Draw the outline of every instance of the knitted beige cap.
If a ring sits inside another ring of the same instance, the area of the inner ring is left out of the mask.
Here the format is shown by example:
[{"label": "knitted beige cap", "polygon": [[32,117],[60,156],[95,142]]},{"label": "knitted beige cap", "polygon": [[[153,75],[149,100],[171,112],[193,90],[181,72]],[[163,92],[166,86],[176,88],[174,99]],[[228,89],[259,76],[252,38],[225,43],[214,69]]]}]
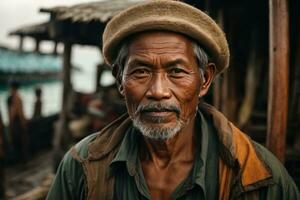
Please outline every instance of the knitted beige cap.
[{"label": "knitted beige cap", "polygon": [[103,37],[103,51],[104,59],[107,64],[112,65],[116,57],[122,43],[125,38],[135,33],[151,30],[162,30],[175,32],[183,34],[191,38],[201,45],[208,53],[213,62],[216,64],[217,69],[217,73],[219,73],[228,67],[230,54],[227,41],[223,32],[217,24],[207,14],[185,3],[169,0],[150,0],[131,7],[121,12],[111,19],[104,30]]}]

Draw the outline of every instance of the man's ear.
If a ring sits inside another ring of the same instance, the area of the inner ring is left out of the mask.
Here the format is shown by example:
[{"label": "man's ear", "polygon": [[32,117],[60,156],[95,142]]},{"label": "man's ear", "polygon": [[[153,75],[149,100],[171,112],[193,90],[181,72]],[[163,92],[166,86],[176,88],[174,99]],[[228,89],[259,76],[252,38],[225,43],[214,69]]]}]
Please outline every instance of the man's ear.
[{"label": "man's ear", "polygon": [[208,91],[211,84],[212,83],[215,76],[216,71],[216,67],[214,63],[208,63],[204,71],[202,83],[199,94],[199,97],[201,97],[205,95]]}]

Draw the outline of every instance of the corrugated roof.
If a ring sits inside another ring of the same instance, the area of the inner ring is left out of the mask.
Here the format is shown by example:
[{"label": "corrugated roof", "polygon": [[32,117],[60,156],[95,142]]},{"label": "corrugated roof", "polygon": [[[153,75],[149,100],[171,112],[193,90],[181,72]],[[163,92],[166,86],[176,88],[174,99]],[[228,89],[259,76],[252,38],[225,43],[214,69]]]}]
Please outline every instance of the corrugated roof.
[{"label": "corrugated roof", "polygon": [[52,55],[44,55],[36,53],[20,53],[6,49],[2,48],[0,48],[0,72],[9,73],[16,73],[20,72],[24,73],[41,72],[59,72],[62,68],[62,63],[60,57]]},{"label": "corrugated roof", "polygon": [[68,7],[61,6],[52,8],[46,8],[41,9],[42,12],[46,12],[55,13],[56,19],[59,20],[66,20],[68,19],[74,22],[82,22],[99,21],[103,23],[107,22],[107,21],[115,15],[122,10],[127,8],[140,2],[141,2],[141,0],[137,1],[121,0],[110,0],[108,1],[101,1],[79,4]]}]

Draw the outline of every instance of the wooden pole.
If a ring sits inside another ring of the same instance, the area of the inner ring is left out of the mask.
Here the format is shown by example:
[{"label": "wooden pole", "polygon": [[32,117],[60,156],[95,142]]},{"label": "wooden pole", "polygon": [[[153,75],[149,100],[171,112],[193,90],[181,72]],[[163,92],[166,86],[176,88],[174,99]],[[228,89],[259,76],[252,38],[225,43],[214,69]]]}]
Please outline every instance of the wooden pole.
[{"label": "wooden pole", "polygon": [[[219,76],[215,78],[213,86],[213,105],[218,109],[223,112],[224,111],[223,108],[224,101],[226,100],[224,92],[227,92],[223,90],[227,89],[226,88],[226,85],[224,85],[224,81],[225,82],[220,76],[222,75],[219,75]],[[217,21],[220,26],[220,27],[224,28],[224,10],[218,10],[216,16],[217,14]]]},{"label": "wooden pole", "polygon": [[220,86],[220,82],[221,82],[219,77],[217,77],[214,81],[212,86],[213,88],[213,103],[214,107],[215,107],[220,110],[221,106],[220,105],[221,101],[220,98],[221,100],[220,91],[221,91]]},{"label": "wooden pole", "polygon": [[35,44],[35,52],[38,52],[36,53],[40,52],[40,40],[38,39],[36,39]]},{"label": "wooden pole", "polygon": [[72,92],[71,77],[71,67],[72,69],[71,60],[71,56],[72,44],[68,42],[64,43],[63,64],[63,86],[62,103],[62,107],[60,115],[60,122],[58,127],[56,136],[54,144],[56,150],[64,152],[68,146],[67,142],[70,142],[70,134],[68,128],[69,116],[70,104],[69,106],[71,93]]},{"label": "wooden pole", "polygon": [[277,156],[280,161],[284,162],[285,158],[286,135],[288,102],[288,82],[289,60],[289,38],[288,0],[269,0],[269,70],[269,80],[268,103],[268,119],[267,142],[267,147]]},{"label": "wooden pole", "polygon": [[97,68],[96,79],[96,84],[95,82],[96,86],[96,94],[98,91],[99,93],[101,88],[100,81],[101,83],[102,74],[104,70],[105,65],[103,64],[99,64],[95,67]]},{"label": "wooden pole", "polygon": [[54,43],[53,50],[52,54],[55,55],[57,55],[57,50],[58,42],[56,40]]},{"label": "wooden pole", "polygon": [[69,95],[72,89],[71,82],[71,67],[72,69],[71,60],[71,55],[72,45],[69,43],[65,43],[64,46],[63,63],[63,96],[62,111],[64,111],[66,109],[68,101]]},{"label": "wooden pole", "polygon": [[19,38],[19,46],[18,51],[21,52],[23,51],[24,38],[25,37],[21,36]]}]

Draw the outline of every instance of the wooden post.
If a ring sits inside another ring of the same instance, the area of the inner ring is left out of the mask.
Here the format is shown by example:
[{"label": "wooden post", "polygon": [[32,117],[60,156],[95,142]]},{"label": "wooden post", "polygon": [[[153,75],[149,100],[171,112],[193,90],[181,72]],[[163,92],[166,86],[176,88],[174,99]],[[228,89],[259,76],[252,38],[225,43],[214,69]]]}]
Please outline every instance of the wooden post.
[{"label": "wooden post", "polygon": [[24,38],[25,37],[21,36],[19,38],[19,47],[18,51],[21,52],[23,51],[23,48]]},{"label": "wooden post", "polygon": [[69,95],[72,89],[71,82],[71,70],[72,66],[71,61],[71,55],[72,45],[69,43],[65,43],[64,46],[63,63],[63,97],[62,110],[63,112],[66,108],[68,100]]},{"label": "wooden post", "polygon": [[286,135],[288,102],[288,82],[289,60],[289,39],[288,0],[269,0],[269,66],[269,81],[268,104],[268,120],[267,143],[267,147],[277,156],[280,161],[284,162],[285,158]]},{"label": "wooden post", "polygon": [[214,107],[215,107],[220,110],[221,106],[220,105],[221,101],[220,98],[221,100],[220,93],[220,77],[219,77],[215,78],[215,79],[212,85],[213,91],[213,103]]},{"label": "wooden post", "polygon": [[63,64],[63,88],[62,103],[62,107],[60,115],[60,122],[57,131],[54,145],[57,150],[62,151],[63,154],[67,147],[68,149],[68,145],[67,143],[71,141],[70,138],[71,137],[69,131],[68,126],[69,118],[70,104],[69,106],[72,89],[71,80],[71,67],[72,69],[71,60],[71,56],[72,44],[68,42],[64,42]]},{"label": "wooden post", "polygon": [[97,68],[96,71],[97,69],[96,78],[96,84],[95,82],[96,86],[96,93],[99,92],[100,92],[101,86],[100,84],[101,80],[102,74],[104,70],[105,65],[103,64],[99,64],[95,67]]},{"label": "wooden post", "polygon": [[54,41],[53,52],[52,53],[53,55],[57,55],[57,50],[58,42],[56,41]]},{"label": "wooden post", "polygon": [[35,51],[37,54],[40,50],[40,41],[41,40],[37,39],[35,41]]},{"label": "wooden post", "polygon": [[[222,77],[219,77],[222,75],[219,75],[219,76],[215,78],[213,86],[213,105],[218,109],[223,112],[224,110],[224,104],[226,100],[226,93],[228,91],[225,91],[227,86],[226,83]],[[217,21],[220,27],[224,28],[224,10],[218,10],[216,16],[217,14]],[[208,6],[208,1],[206,1],[206,5]],[[223,72],[222,76],[225,76]]]},{"label": "wooden post", "polygon": [[210,0],[205,0],[204,3],[205,3],[204,7],[205,11],[209,13],[211,5],[210,7]]},{"label": "wooden post", "polygon": [[[100,84],[101,82],[102,74],[104,70],[105,64],[103,63],[99,63],[98,65],[97,63],[96,70],[96,78],[95,93],[99,93],[101,89],[101,84]],[[98,49],[100,54],[99,56],[103,58],[102,47],[99,47]]]},{"label": "wooden post", "polygon": [[220,100],[221,100],[220,107],[221,112],[227,117],[228,117],[229,111],[229,107],[228,109],[229,104],[228,99],[228,89],[229,85],[228,76],[228,71],[227,71],[225,72],[224,72],[222,76],[223,76],[221,82],[221,89],[220,87],[221,91]]}]

